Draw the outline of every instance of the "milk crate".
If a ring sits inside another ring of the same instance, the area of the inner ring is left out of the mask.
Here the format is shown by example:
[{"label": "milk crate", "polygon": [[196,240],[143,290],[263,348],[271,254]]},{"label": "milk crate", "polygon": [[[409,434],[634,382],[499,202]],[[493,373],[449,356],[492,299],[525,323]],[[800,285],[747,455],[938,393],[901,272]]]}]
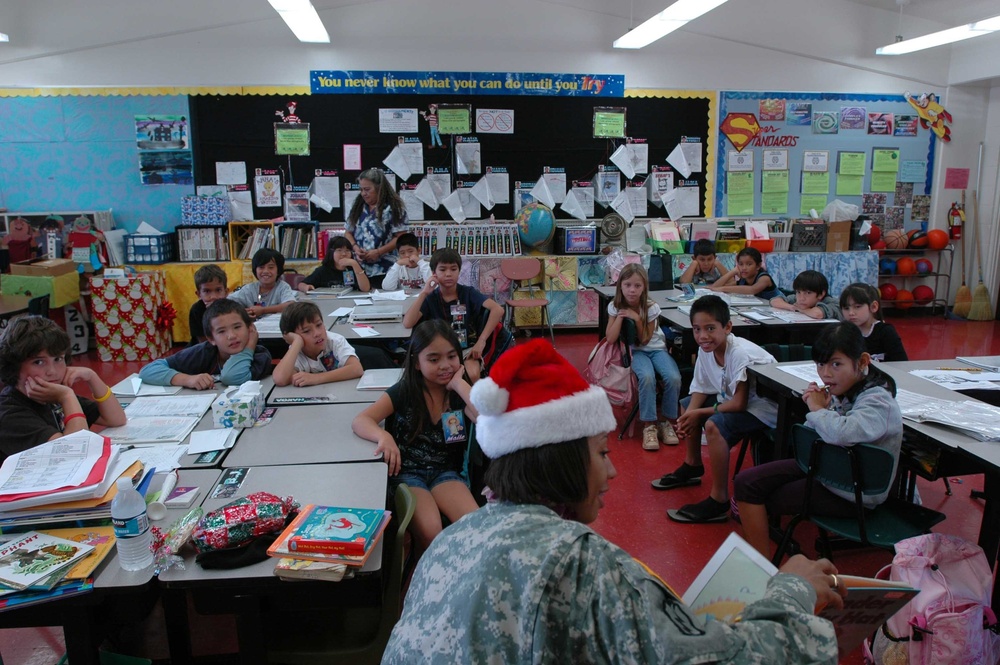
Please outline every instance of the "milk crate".
[{"label": "milk crate", "polygon": [[790,248],[792,252],[824,252],[826,248],[827,225],[822,222],[815,223],[801,222],[795,222],[792,227],[792,236]]},{"label": "milk crate", "polygon": [[150,235],[134,234],[126,235],[126,264],[159,264],[171,262],[176,260],[175,249],[176,245],[174,232],[158,235]]}]

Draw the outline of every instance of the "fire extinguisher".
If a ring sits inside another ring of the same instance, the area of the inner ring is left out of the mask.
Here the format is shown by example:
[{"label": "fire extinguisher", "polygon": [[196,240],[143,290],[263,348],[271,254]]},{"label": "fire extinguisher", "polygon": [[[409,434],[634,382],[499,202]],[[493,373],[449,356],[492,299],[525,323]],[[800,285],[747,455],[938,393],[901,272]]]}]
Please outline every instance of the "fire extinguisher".
[{"label": "fire extinguisher", "polygon": [[951,239],[961,239],[962,233],[962,226],[965,221],[965,215],[963,207],[957,202],[953,202],[948,214],[949,232]]}]

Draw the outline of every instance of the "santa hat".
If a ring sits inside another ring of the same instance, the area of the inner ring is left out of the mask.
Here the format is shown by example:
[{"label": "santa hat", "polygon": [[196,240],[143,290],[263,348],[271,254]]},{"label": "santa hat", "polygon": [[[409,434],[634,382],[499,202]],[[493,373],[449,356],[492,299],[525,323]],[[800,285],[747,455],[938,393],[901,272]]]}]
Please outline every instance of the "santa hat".
[{"label": "santa hat", "polygon": [[484,454],[494,459],[518,450],[578,439],[606,433],[614,429],[616,424],[609,401],[604,390],[587,382],[573,366],[546,341],[540,339],[515,347],[503,354],[491,368],[489,377],[476,382],[471,391],[471,401],[479,413],[476,425],[476,437]]}]

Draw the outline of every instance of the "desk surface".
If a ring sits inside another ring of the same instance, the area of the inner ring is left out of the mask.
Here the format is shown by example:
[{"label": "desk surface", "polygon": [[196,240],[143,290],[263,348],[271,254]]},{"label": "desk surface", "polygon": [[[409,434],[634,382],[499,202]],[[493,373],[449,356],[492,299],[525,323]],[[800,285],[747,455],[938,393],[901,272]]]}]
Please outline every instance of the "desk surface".
[{"label": "desk surface", "polygon": [[383,394],[384,390],[358,390],[356,386],[361,379],[350,380],[303,387],[286,386],[282,387],[274,386],[271,378],[272,389],[267,397],[267,406],[318,406],[325,402],[306,402],[301,404],[289,403],[274,403],[276,398],[296,398],[329,397],[330,401],[324,403],[347,404],[353,403],[366,404],[374,403]]},{"label": "desk surface", "polygon": [[239,467],[358,462],[376,462],[380,459],[374,455],[376,444],[362,439],[352,432],[351,423],[354,417],[369,405],[362,403],[350,404],[325,404],[308,407],[280,406],[272,420],[267,426],[244,429],[223,462],[224,468]]},{"label": "desk surface", "polygon": [[[223,506],[235,499],[259,491],[266,491],[281,496],[291,496],[302,506],[311,503],[336,506],[379,509],[385,507],[387,486],[387,466],[381,462],[360,464],[322,464],[258,467],[250,468],[235,497],[228,499],[205,499],[202,504],[206,513]],[[205,570],[195,563],[193,554],[188,551],[185,555],[185,569],[172,568],[160,574],[159,580],[169,586],[194,585],[222,580],[254,578],[272,578],[276,559],[272,558],[247,567],[230,570]],[[382,545],[380,540],[361,572],[372,572],[381,570]],[[213,487],[208,487],[206,497],[210,496]]]},{"label": "desk surface", "polygon": [[[662,311],[660,318],[671,325],[686,331],[692,330],[690,315],[678,309],[668,309]],[[731,319],[734,328],[751,327],[758,326],[758,323],[752,320],[744,318],[735,311],[731,313]]]},{"label": "desk surface", "polygon": [[[328,329],[343,336],[350,342],[364,339],[374,341],[381,341],[393,339],[409,339],[413,330],[404,327],[401,321],[389,323],[379,323],[369,324],[371,328],[377,331],[380,335],[371,337],[363,337],[357,333],[357,329],[343,317],[332,322]],[[404,301],[381,301],[376,304],[381,307],[388,306],[398,306],[402,315],[416,302],[412,297]],[[370,306],[360,305],[356,308],[364,308]],[[344,303],[339,306],[349,306]]]}]

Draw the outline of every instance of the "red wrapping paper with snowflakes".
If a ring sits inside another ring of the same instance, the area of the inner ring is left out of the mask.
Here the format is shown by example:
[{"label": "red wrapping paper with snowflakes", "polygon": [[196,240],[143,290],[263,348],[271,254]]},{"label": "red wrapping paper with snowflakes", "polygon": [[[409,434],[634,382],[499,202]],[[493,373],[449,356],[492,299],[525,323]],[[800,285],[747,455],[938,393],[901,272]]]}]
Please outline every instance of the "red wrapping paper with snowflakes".
[{"label": "red wrapping paper with snowflakes", "polygon": [[92,310],[99,357],[103,362],[126,361],[150,361],[165,355],[171,346],[170,330],[157,325],[158,314],[162,315],[162,307],[166,301],[165,280],[162,272],[151,271],[124,278],[106,278],[99,276],[91,278]]}]

